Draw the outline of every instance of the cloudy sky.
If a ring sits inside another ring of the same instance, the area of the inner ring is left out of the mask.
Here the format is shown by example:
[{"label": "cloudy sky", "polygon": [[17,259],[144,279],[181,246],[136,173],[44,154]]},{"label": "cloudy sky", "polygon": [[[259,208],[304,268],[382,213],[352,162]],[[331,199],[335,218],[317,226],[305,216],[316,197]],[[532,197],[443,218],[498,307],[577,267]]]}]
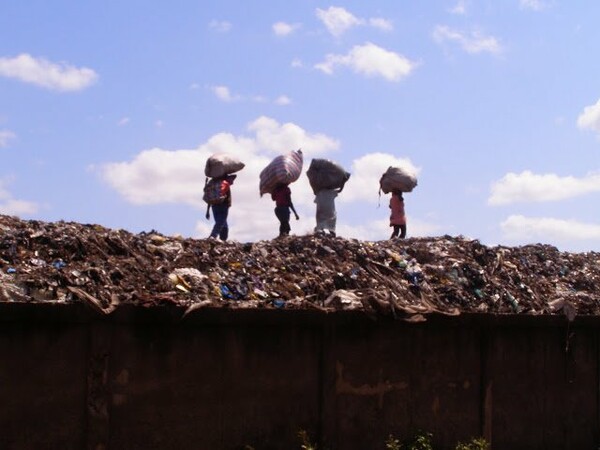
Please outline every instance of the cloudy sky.
[{"label": "cloudy sky", "polygon": [[[137,232],[155,230],[165,233],[204,238],[210,229],[201,199],[206,157],[222,150],[238,156],[247,164],[234,186],[230,237],[242,241],[272,238],[278,232],[271,199],[258,193],[258,174],[276,155],[302,147],[307,169],[312,157],[331,158],[346,167],[353,175],[338,200],[338,233],[344,236],[376,241],[390,236],[388,196],[378,197],[378,178],[389,165],[403,164],[418,172],[419,186],[406,197],[409,236],[464,235],[490,245],[552,244],[569,251],[600,250],[600,218],[596,212],[600,193],[600,66],[595,45],[600,41],[600,2],[568,2],[564,0],[439,0],[423,2],[388,0],[326,2],[313,0],[266,1],[204,0],[165,2],[86,0],[21,0],[0,3],[0,213],[47,221],[63,220],[97,224]],[[292,222],[293,233],[305,234],[314,227],[314,198],[304,175],[291,188],[302,220]]]}]

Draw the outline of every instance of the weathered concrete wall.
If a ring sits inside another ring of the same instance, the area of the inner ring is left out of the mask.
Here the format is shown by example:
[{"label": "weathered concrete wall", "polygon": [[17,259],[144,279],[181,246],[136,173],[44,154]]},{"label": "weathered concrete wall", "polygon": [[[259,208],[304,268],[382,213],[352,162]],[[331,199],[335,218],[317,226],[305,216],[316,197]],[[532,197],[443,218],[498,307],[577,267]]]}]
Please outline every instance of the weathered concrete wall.
[{"label": "weathered concrete wall", "polygon": [[433,432],[436,448],[453,448],[457,441],[483,435],[498,449],[538,448],[575,449],[598,448],[599,440],[598,318],[581,319],[569,325],[563,317],[500,317],[480,316],[434,317],[421,324],[385,320],[373,321],[362,315],[278,310],[264,311],[203,310],[181,320],[181,310],[121,308],[109,316],[99,317],[80,306],[0,304],[0,449],[170,449],[241,449],[248,444],[256,449],[300,449],[297,431],[304,428],[321,449],[382,449],[389,433],[402,439],[419,429]]}]

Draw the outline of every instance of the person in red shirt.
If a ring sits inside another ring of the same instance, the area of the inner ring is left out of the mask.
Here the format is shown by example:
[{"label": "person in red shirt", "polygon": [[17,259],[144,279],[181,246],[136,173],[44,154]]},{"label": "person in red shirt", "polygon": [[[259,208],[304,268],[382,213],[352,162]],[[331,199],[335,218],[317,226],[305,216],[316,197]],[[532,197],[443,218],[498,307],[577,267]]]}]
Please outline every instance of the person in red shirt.
[{"label": "person in red shirt", "polygon": [[393,231],[390,240],[399,236],[403,240],[406,236],[406,229],[407,231],[403,194],[401,191],[393,191],[391,197],[389,206],[391,210],[390,221],[390,226],[393,226]]},{"label": "person in red shirt", "polygon": [[276,208],[275,206],[274,212],[280,223],[279,232],[279,237],[288,236],[291,230],[290,223],[290,210],[294,213],[296,220],[300,219],[293,205],[291,198],[291,191],[288,185],[284,184],[278,184],[271,194],[272,200],[275,201]]},{"label": "person in red shirt", "polygon": [[206,218],[210,219],[209,210],[212,208],[215,223],[209,237],[211,238],[215,238],[219,237],[222,241],[226,241],[228,239],[229,229],[227,221],[229,209],[231,206],[231,189],[230,187],[238,175],[227,175],[220,178],[221,182],[221,187],[222,193],[226,195],[226,196],[223,202],[219,204],[209,205],[206,212]]}]

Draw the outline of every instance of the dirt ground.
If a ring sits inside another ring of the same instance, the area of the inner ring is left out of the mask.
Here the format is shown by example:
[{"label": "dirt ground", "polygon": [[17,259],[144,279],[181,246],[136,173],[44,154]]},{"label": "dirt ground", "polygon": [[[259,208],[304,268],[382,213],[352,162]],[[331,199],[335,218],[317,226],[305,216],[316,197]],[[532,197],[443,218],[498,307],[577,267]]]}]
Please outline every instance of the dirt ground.
[{"label": "dirt ground", "polygon": [[447,236],[373,242],[313,235],[289,237],[275,240],[244,243],[165,236],[153,231],[136,234],[95,225],[61,222],[24,221],[8,216],[0,216],[0,302],[84,302],[104,313],[109,313],[121,303],[131,303],[150,307],[156,305],[178,305],[191,311],[202,307],[317,309],[328,311],[355,309],[370,315],[388,315],[411,321],[424,320],[429,312],[456,315],[464,312],[538,314],[565,314],[571,319],[578,315],[597,315],[600,311],[600,253],[566,253],[542,244],[519,247],[487,247],[476,240]]}]

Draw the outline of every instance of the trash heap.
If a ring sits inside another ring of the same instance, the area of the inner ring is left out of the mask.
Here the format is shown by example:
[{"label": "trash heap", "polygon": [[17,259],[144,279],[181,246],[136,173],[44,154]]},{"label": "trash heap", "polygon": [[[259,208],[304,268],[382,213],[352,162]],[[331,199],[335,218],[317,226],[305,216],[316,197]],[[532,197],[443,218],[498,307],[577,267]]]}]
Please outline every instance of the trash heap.
[{"label": "trash heap", "polygon": [[128,303],[143,306],[174,305],[192,310],[208,307],[243,308],[315,309],[327,312],[356,309],[374,317],[384,315],[411,321],[423,321],[428,313],[455,315],[468,312],[495,314],[566,314],[571,320],[577,315],[600,315],[600,253],[562,253],[552,246],[538,244],[519,247],[486,247],[476,240],[449,236],[373,242],[313,235],[288,237],[269,241],[242,243],[165,236],[153,231],[136,234],[95,225],[61,222],[23,221],[13,217],[0,216],[0,301],[66,303],[83,302],[104,313],[109,313],[120,304]]}]

